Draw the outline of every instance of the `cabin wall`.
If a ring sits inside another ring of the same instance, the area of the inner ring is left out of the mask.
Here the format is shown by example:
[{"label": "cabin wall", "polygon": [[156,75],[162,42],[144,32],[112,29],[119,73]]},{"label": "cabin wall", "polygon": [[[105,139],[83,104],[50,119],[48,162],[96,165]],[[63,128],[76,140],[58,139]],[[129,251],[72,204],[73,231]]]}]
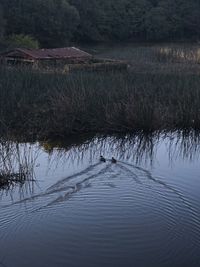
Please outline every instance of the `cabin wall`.
[{"label": "cabin wall", "polygon": [[38,60],[39,66],[42,67],[48,67],[52,68],[50,67],[57,68],[62,68],[67,64],[75,64],[80,63],[84,64],[84,63],[89,61],[91,59],[85,58],[72,58],[68,59],[48,59]]},{"label": "cabin wall", "polygon": [[27,56],[27,57],[20,58],[8,57],[1,59],[3,60],[5,64],[7,64],[11,66],[22,66],[29,67],[34,70],[36,71],[47,72],[54,72],[65,73],[79,71],[104,71],[127,70],[128,66],[127,62],[105,59],[100,59],[92,57],[79,58],[51,59],[47,59],[37,60],[30,58],[32,57]]}]

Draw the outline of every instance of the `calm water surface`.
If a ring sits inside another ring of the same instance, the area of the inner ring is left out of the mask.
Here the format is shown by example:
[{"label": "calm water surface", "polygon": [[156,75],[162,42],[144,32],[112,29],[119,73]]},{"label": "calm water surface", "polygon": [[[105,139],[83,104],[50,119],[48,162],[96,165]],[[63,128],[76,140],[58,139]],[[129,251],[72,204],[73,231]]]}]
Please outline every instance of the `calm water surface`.
[{"label": "calm water surface", "polygon": [[[125,267],[200,267],[200,261],[200,145],[199,138],[192,136],[183,137],[177,134],[165,136],[137,137],[118,139],[114,137],[96,138],[78,145],[68,145],[64,148],[57,144],[53,145],[48,143],[20,144],[21,155],[28,149],[34,162],[34,175],[36,182],[29,181],[23,187],[14,187],[9,191],[1,190],[0,209],[0,266],[15,267],[49,267],[53,266],[86,267]],[[102,153],[108,160],[113,156],[118,160],[117,164],[112,164],[109,160],[105,163],[100,163],[99,158]]]}]

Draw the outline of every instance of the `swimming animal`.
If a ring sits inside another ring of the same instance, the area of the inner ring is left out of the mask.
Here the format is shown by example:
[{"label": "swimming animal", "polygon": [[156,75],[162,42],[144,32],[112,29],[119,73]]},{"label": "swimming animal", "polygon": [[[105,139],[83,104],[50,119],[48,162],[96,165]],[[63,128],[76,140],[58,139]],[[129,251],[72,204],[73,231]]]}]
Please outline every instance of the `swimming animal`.
[{"label": "swimming animal", "polygon": [[112,156],[111,162],[115,164],[117,163],[117,160],[113,157]]},{"label": "swimming animal", "polygon": [[100,156],[100,161],[102,162],[106,162],[106,159],[102,156]]}]

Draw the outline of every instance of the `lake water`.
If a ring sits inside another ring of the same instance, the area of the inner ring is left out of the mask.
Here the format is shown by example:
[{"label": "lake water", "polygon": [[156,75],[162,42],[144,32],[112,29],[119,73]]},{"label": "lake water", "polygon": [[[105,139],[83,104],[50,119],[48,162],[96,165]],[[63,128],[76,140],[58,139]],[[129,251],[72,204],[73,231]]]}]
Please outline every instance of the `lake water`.
[{"label": "lake water", "polygon": [[[138,136],[120,138],[114,137],[97,137],[67,144],[52,144],[46,143],[20,144],[20,149],[22,156],[25,151],[31,153],[31,159],[34,164],[34,181],[28,181],[22,186],[16,186],[9,190],[1,190],[0,212],[0,266],[13,267],[57,267],[61,266],[78,267],[133,267],[200,267],[200,138],[194,134],[184,136],[176,133],[166,135]],[[118,160],[116,164],[112,164],[108,159],[106,163],[99,162],[100,154],[109,159],[113,156]]]}]

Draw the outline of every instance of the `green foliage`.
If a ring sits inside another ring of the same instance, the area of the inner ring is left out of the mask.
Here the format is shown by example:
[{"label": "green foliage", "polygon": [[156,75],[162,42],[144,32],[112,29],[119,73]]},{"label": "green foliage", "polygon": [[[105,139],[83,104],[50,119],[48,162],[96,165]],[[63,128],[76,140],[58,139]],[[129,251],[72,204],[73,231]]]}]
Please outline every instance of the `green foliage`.
[{"label": "green foliage", "polygon": [[84,40],[100,41],[105,40],[121,40],[125,40],[142,35],[144,32],[144,23],[143,23],[145,14],[150,10],[151,4],[146,0],[136,0],[132,1],[128,0],[121,1],[121,0],[110,1],[106,0],[94,0],[92,1],[88,0],[84,1],[80,0],[71,0],[70,2],[76,7],[80,15],[80,19],[81,23],[78,27],[76,38],[81,41]]},{"label": "green foliage", "polygon": [[32,36],[38,40],[43,47],[52,47],[65,46],[71,41],[87,42],[96,41],[94,42],[105,41],[150,40],[155,41],[160,40],[185,39],[200,40],[200,0],[102,0],[7,0],[0,0],[0,4],[3,10],[4,16],[3,19],[1,7],[0,8],[0,38],[5,31],[6,36],[14,34],[22,34]]},{"label": "green foliage", "polygon": [[22,34],[34,36],[43,46],[56,46],[61,45],[65,43],[70,40],[73,35],[74,30],[77,26],[79,17],[77,11],[74,7],[70,6],[66,0],[49,0],[45,1],[41,0],[1,0],[3,3],[4,9],[7,22],[6,33],[7,35],[16,34]]},{"label": "green foliage", "polygon": [[2,39],[4,32],[5,25],[5,21],[3,15],[3,11],[1,5],[0,6],[0,41]]},{"label": "green foliage", "polygon": [[13,48],[32,48],[36,49],[39,48],[39,44],[37,40],[36,40],[32,37],[27,35],[19,34],[14,34],[10,36],[9,36],[6,41],[8,47]]},{"label": "green foliage", "polygon": [[198,25],[200,24],[200,2],[196,0],[127,0],[95,0],[91,1],[87,0],[70,0],[70,3],[76,7],[79,12],[81,22],[75,35],[79,41],[118,40],[129,40],[133,39],[144,40],[163,40],[189,38],[200,39],[200,29]]},{"label": "green foliage", "polygon": [[76,39],[86,41],[99,41],[103,40],[103,32],[105,27],[106,29],[107,19],[107,15],[103,7],[104,3],[104,0],[101,6],[100,2],[97,0],[92,0],[94,1],[88,0],[83,1],[81,0],[77,0],[73,1],[73,0],[70,2],[76,7],[79,12],[80,18],[81,18],[80,23],[76,32]]}]

